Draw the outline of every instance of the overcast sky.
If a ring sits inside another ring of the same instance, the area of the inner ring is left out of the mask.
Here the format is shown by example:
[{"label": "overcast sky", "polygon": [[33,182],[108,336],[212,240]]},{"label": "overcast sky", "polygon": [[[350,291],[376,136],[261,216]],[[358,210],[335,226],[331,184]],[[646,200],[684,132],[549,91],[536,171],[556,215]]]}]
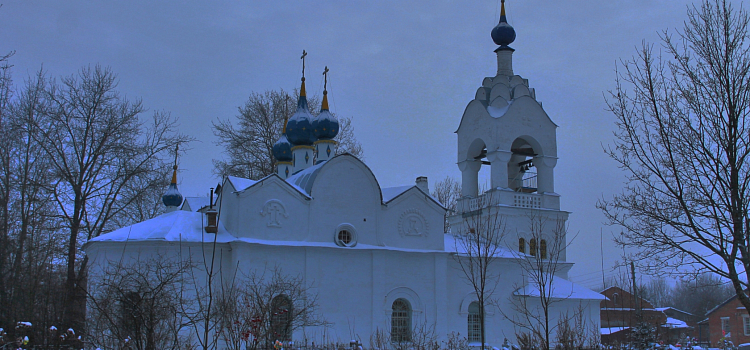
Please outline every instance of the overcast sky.
[{"label": "overcast sky", "polygon": [[[120,76],[119,90],[131,98],[140,97],[149,110],[167,110],[180,119],[181,131],[198,139],[180,162],[180,190],[186,196],[205,195],[218,180],[212,177],[212,159],[223,157],[211,129],[211,121],[233,118],[250,93],[282,88],[290,91],[299,86],[301,70],[300,53],[307,50],[307,94],[322,95],[322,72],[325,65],[329,66],[329,96],[333,113],[352,118],[356,136],[364,147],[365,159],[383,187],[411,184],[417,176],[428,176],[431,185],[447,176],[460,177],[456,162],[456,130],[463,112],[484,77],[496,74],[496,60],[490,32],[499,19],[499,0],[459,1],[138,1],[5,1],[0,9],[0,54],[15,50],[12,60],[16,84],[42,67],[52,76],[70,75],[89,63],[109,66]],[[617,61],[631,57],[643,40],[657,43],[661,30],[682,28],[689,1],[631,1],[507,0],[508,21],[516,30],[514,73],[528,79],[547,113],[558,125],[558,164],[556,168],[556,192],[561,194],[562,209],[570,212],[570,232],[579,234],[567,253],[569,260],[577,263],[570,275],[575,280],[593,287],[601,285],[603,263],[606,276],[622,254],[610,241],[617,228],[603,226],[604,218],[594,203],[620,191],[624,178],[614,162],[605,156],[601,148],[611,143],[615,117],[605,109],[604,95],[613,88]],[[604,258],[600,253],[600,231],[604,239]]]}]

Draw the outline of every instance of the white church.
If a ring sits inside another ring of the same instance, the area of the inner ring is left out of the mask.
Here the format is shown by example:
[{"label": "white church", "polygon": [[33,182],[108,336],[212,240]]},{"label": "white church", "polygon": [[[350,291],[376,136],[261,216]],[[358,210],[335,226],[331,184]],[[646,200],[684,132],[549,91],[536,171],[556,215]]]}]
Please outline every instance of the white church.
[{"label": "white church", "polygon": [[[474,230],[467,218],[475,215],[502,217],[506,234],[497,243],[490,274],[499,276],[485,311],[486,343],[500,348],[505,339],[516,343],[516,334],[525,331],[510,319],[517,316],[518,300],[537,306],[541,292],[553,299],[550,324],[555,325],[559,315],[580,312],[592,334],[598,334],[600,294],[566,280],[572,264],[566,261],[565,244],[556,258],[553,283],[540,288],[526,268],[530,261],[547,259],[547,241],[555,239],[556,231],[570,214],[561,210],[559,194],[555,192],[554,170],[557,162],[556,125],[543,109],[527,79],[513,73],[511,44],[517,34],[507,22],[503,5],[500,22],[492,31],[492,39],[497,45],[497,74],[484,78],[458,124],[457,164],[461,172],[462,197],[455,212],[449,213],[450,232],[444,232],[445,207],[430,195],[426,176],[404,186],[383,188],[365,163],[349,154],[335,156],[338,121],[329,111],[325,91],[320,114],[314,117],[308,108],[303,76],[297,112],[287,121],[283,135],[273,148],[279,171],[260,180],[226,177],[212,198],[183,198],[177,190],[176,174],[163,200],[168,209],[164,215],[93,238],[83,247],[94,272],[113,262],[190,249],[203,252],[218,251],[216,265],[224,280],[271,266],[305,281],[308,293],[317,295],[318,311],[327,324],[296,327],[278,340],[300,343],[349,343],[353,338],[369,348],[372,334],[383,332],[394,342],[408,342],[418,327],[429,326],[440,341],[457,332],[474,346],[480,342],[479,299],[460,266],[460,259],[468,259],[455,238]],[[483,166],[490,167],[491,189],[480,193],[477,176]],[[549,222],[534,233],[529,221]]]}]

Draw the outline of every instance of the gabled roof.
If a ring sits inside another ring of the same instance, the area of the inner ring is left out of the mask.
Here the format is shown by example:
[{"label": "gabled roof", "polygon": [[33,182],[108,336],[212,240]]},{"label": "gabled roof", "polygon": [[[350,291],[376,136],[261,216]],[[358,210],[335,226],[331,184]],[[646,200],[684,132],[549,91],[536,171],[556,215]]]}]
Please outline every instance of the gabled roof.
[{"label": "gabled roof", "polygon": [[272,174],[258,180],[254,180],[236,177],[232,176],[228,176],[225,181],[231,183],[237,193],[245,191],[253,187],[268,181],[274,181],[271,179],[275,179],[282,183],[287,185],[306,199],[310,199],[312,197],[301,188],[293,183],[284,180],[276,174]]},{"label": "gabled roof", "polygon": [[394,199],[402,194],[414,186],[412,185],[406,185],[402,186],[399,186],[383,188],[381,190],[384,204]]},{"label": "gabled roof", "polygon": [[[712,313],[719,309],[730,302],[737,298],[738,297],[736,294],[719,304],[715,307],[708,311],[705,315],[707,317]],[[747,293],[747,290],[744,292]]]},{"label": "gabled roof", "polygon": [[227,176],[227,180],[232,184],[236,191],[240,191],[240,192],[257,183],[259,181],[239,177],[231,176]]},{"label": "gabled roof", "polygon": [[654,310],[664,312],[664,311],[673,310],[677,312],[693,316],[695,316],[695,315],[689,312],[684,311],[673,307],[660,307],[658,308],[654,308]]},{"label": "gabled roof", "polygon": [[384,188],[381,189],[382,196],[384,205],[394,200],[407,192],[412,189],[420,192],[432,201],[446,211],[448,209],[439,201],[428,193],[425,193],[422,189],[415,185],[403,185],[405,186],[400,186]]},{"label": "gabled roof", "polygon": [[181,209],[185,207],[186,204],[190,207],[191,211],[198,211],[205,207],[207,207],[210,205],[209,198],[207,197],[185,197],[185,199],[181,207]]}]

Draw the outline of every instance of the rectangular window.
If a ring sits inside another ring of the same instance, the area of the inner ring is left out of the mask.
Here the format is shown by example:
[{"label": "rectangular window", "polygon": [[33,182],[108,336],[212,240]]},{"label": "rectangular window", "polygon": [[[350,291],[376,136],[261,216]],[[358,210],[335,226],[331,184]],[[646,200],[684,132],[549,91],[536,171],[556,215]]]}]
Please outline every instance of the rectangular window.
[{"label": "rectangular window", "polygon": [[722,317],[721,320],[721,324],[722,336],[726,335],[726,334],[730,333],[730,321],[729,317]]},{"label": "rectangular window", "polygon": [[750,316],[748,315],[743,315],[743,321],[744,335],[749,336],[750,336]]}]

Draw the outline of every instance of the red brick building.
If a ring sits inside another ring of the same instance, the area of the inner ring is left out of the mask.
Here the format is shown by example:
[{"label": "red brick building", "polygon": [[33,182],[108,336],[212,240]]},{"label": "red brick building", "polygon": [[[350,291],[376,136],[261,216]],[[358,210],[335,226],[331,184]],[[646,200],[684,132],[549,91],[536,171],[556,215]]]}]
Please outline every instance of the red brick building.
[{"label": "red brick building", "polygon": [[608,300],[601,301],[600,305],[601,329],[602,343],[608,345],[613,345],[619,343],[625,343],[629,341],[630,328],[637,324],[637,309],[640,307],[643,316],[643,320],[653,325],[656,330],[657,340],[664,331],[662,325],[666,325],[667,317],[662,311],[656,310],[650,302],[641,298],[636,299],[631,293],[618,287],[611,287],[601,292]]},{"label": "red brick building", "polygon": [[683,343],[687,337],[696,338],[699,336],[698,327],[698,323],[700,317],[684,311],[671,307],[656,308],[656,310],[664,313],[667,317],[666,324],[662,325],[662,329],[663,333],[659,340],[664,341],[665,344],[674,344]]},{"label": "red brick building", "polygon": [[736,345],[746,343],[750,343],[750,316],[745,308],[740,302],[739,297],[735,296],[725,301],[707,313],[709,338],[710,343],[713,347],[718,343],[720,339],[726,336],[730,340]]}]

